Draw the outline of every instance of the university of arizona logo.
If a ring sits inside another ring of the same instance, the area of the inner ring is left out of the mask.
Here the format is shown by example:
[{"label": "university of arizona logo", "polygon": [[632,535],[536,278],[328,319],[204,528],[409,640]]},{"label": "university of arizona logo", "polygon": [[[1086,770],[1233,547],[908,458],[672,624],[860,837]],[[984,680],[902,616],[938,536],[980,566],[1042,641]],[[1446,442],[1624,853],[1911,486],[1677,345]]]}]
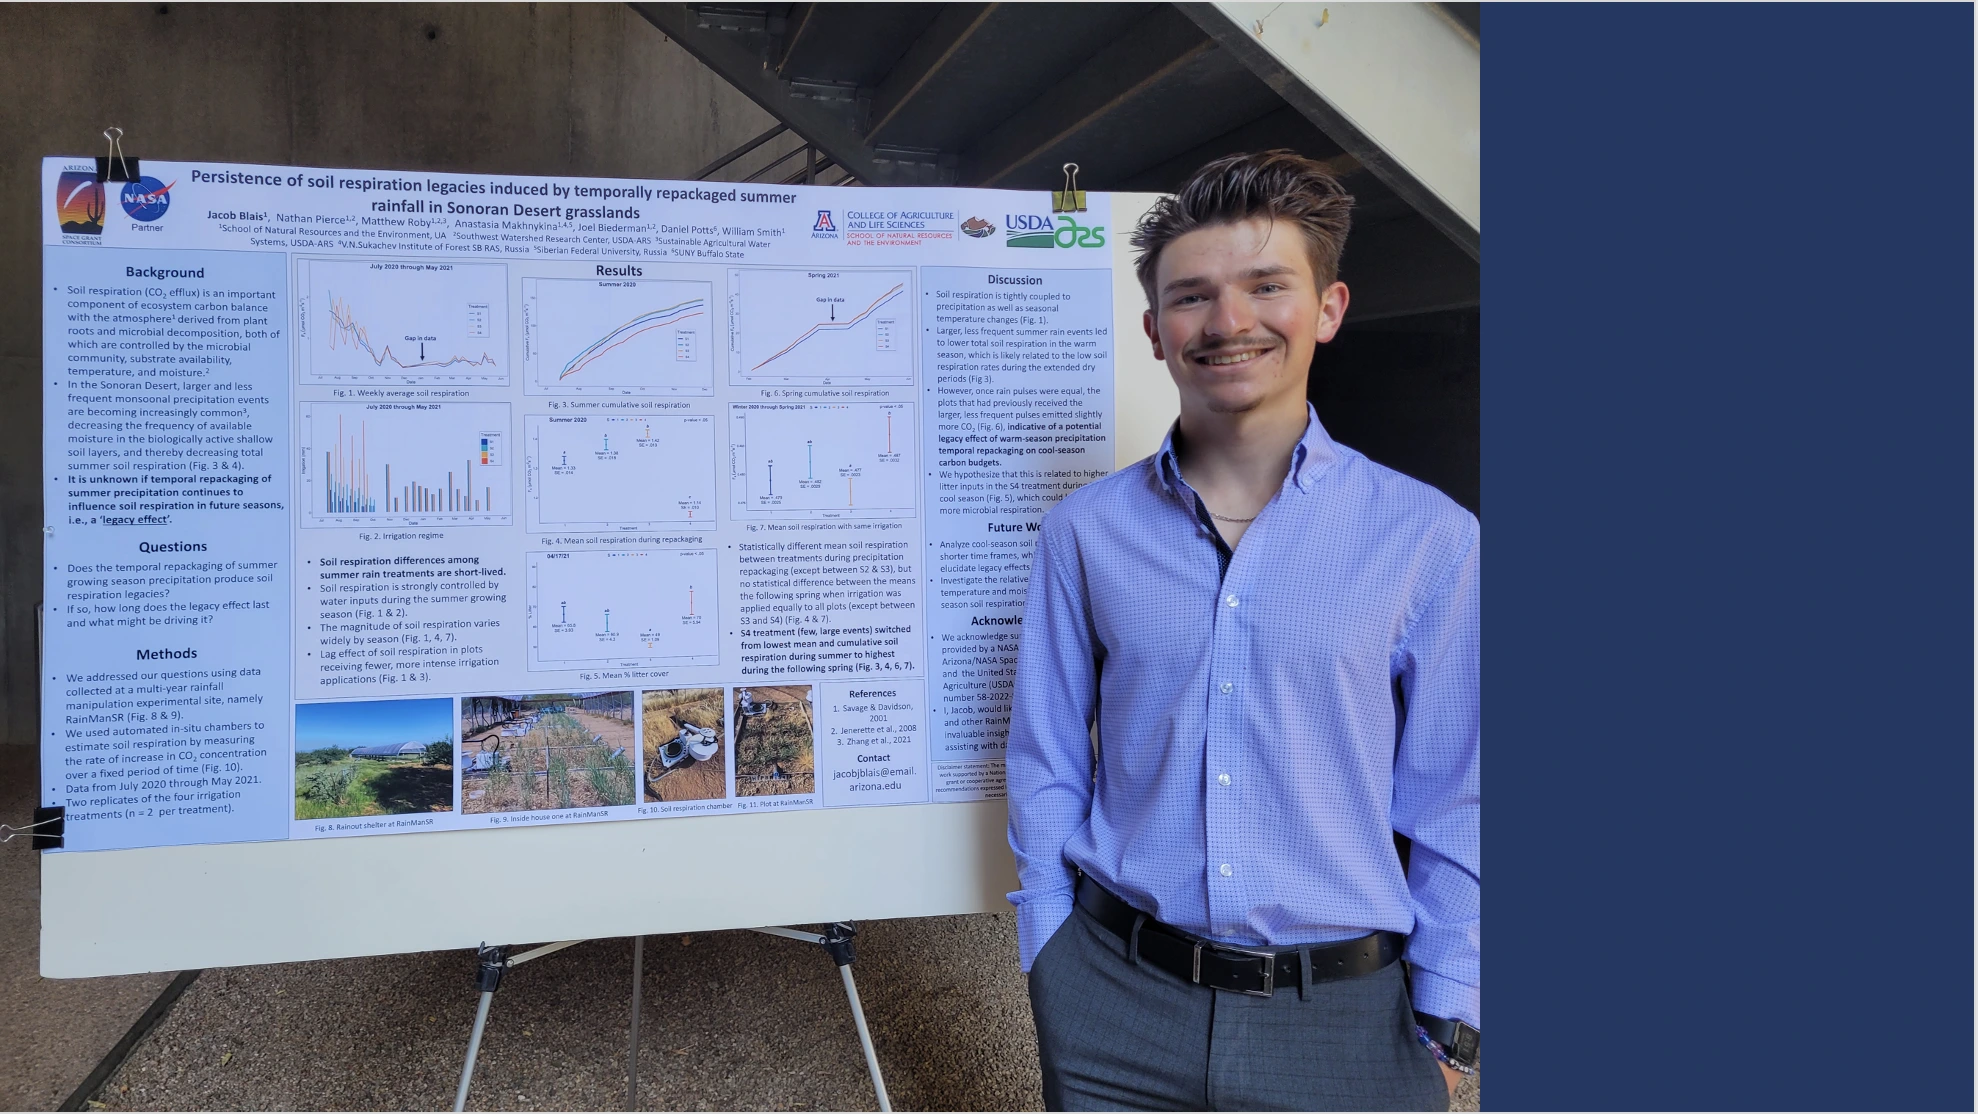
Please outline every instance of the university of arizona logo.
[{"label": "university of arizona logo", "polygon": [[816,232],[837,232],[832,219],[832,214],[830,210],[820,210],[817,214],[817,218],[812,230]]}]

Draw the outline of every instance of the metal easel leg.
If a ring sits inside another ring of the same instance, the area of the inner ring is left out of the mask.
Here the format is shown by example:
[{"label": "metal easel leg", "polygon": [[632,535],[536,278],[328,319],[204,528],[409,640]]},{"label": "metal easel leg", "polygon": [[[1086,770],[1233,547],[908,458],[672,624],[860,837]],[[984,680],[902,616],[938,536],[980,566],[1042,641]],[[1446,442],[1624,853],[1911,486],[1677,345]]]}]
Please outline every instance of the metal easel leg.
[{"label": "metal easel leg", "polygon": [[851,970],[855,955],[854,937],[858,929],[854,922],[836,922],[830,926],[830,933],[825,935],[778,927],[756,928],[756,932],[817,944],[823,947],[839,970],[847,995],[858,1037],[874,1087],[879,1110],[884,1114],[891,1114],[892,1110]]},{"label": "metal easel leg", "polygon": [[890,1114],[891,1108],[873,1043],[871,1039],[853,977],[850,965],[846,964],[838,967],[847,994],[857,1032],[874,1087],[880,1112]]},{"label": "metal easel leg", "polygon": [[456,1112],[464,1111],[472,1077],[494,993],[508,965],[507,947],[488,947],[484,943],[477,952],[477,976],[480,992],[476,1016],[453,1107]]},{"label": "metal easel leg", "polygon": [[582,942],[578,939],[541,946],[510,959],[508,946],[490,946],[483,944],[477,951],[477,982],[480,989],[480,997],[475,1021],[453,1108],[457,1112],[464,1111],[472,1077],[494,993],[498,988],[506,971],[510,968]]},{"label": "metal easel leg", "polygon": [[633,1111],[639,1110],[638,1095],[638,1064],[644,936],[635,937],[632,976],[630,1031],[627,1062],[628,1068],[626,1109]]}]

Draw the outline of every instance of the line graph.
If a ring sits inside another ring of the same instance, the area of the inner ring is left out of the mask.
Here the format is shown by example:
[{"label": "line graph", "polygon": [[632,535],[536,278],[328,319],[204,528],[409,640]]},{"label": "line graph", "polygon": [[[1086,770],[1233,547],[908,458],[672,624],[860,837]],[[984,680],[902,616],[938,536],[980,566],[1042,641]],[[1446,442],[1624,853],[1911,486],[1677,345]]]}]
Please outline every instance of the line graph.
[{"label": "line graph", "polygon": [[719,660],[717,557],[714,549],[651,549],[634,551],[579,550],[528,554],[529,670],[545,670],[608,663],[637,664],[668,660],[683,665],[717,665]]},{"label": "line graph", "polygon": [[302,258],[297,263],[299,300],[297,318],[302,381],[501,384],[507,382],[507,276],[503,265]]},{"label": "line graph", "polygon": [[381,368],[388,362],[403,370],[427,368],[448,368],[460,365],[476,368],[493,368],[496,362],[493,356],[484,350],[479,357],[456,355],[427,357],[425,340],[418,341],[419,353],[409,361],[394,352],[388,341],[381,350],[372,345],[368,329],[357,320],[349,304],[329,290],[331,326],[327,345],[332,352],[344,347],[360,349],[371,359],[373,366]]},{"label": "line graph", "polygon": [[525,383],[529,394],[711,395],[714,371],[709,348],[711,283],[672,280],[526,277],[522,280]]},{"label": "line graph", "polygon": [[633,529],[668,523],[715,523],[715,418],[701,415],[648,414],[644,415],[531,415],[526,418],[528,523],[532,530],[564,528]]},{"label": "line graph", "polygon": [[731,404],[730,409],[730,485],[733,514],[739,517],[894,517],[913,514],[916,501],[913,404],[904,403],[798,404]]},{"label": "line graph", "polygon": [[[796,339],[751,368],[751,372],[758,371],[793,351],[801,344],[822,332],[853,329],[880,308],[894,301],[904,291],[904,284],[895,284],[865,309],[841,322],[837,318],[835,300],[830,306],[831,315],[828,321],[815,323]],[[885,337],[878,347],[880,351],[890,346],[890,337]]]},{"label": "line graph", "polygon": [[759,383],[910,383],[912,379],[912,275],[904,270],[843,268],[837,269],[730,268],[729,273],[730,321],[728,343],[731,382],[740,385]]}]

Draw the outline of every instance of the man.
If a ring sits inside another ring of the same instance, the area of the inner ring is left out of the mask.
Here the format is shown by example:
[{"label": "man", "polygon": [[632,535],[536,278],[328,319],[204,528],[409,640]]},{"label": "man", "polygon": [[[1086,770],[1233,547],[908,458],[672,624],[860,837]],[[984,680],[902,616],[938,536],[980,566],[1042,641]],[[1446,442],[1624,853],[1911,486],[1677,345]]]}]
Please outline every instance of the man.
[{"label": "man", "polygon": [[[1352,200],[1320,165],[1281,150],[1214,161],[1150,211],[1135,234],[1148,337],[1180,390],[1181,416],[1158,454],[1073,493],[1043,521],[1030,582],[1008,748],[1009,834],[1023,888],[1014,894],[1049,1108],[1058,1109],[1444,1109],[1460,1072],[1474,1069],[1480,1023],[1478,522],[1443,495],[1331,441],[1306,400],[1310,359],[1339,329],[1350,295],[1336,276]],[[1394,834],[1410,841],[1405,869]]]}]

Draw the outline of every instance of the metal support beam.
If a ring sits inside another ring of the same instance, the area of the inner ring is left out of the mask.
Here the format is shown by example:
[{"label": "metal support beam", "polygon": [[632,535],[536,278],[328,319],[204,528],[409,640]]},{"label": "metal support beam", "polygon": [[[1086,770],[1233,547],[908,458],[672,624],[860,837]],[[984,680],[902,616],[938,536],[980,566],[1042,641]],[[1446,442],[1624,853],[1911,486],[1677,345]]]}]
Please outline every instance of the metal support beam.
[{"label": "metal support beam", "polygon": [[867,144],[876,143],[887,127],[896,121],[901,110],[930,87],[945,67],[994,14],[999,5],[995,3],[945,5],[933,24],[913,45],[883,82],[873,98],[872,123],[865,136]]},{"label": "metal support beam", "polygon": [[1480,259],[1480,55],[1477,47],[1426,4],[1343,3],[1318,9],[1313,5],[1189,2],[1174,5],[1474,259]]},{"label": "metal support beam", "polygon": [[942,160],[907,160],[882,158],[864,142],[863,123],[867,107],[854,89],[811,82],[798,89],[772,69],[772,59],[780,61],[779,40],[786,30],[783,18],[712,7],[703,12],[682,3],[641,3],[629,5],[641,16],[765,110],[800,134],[834,163],[845,168],[863,182],[882,185],[942,185],[954,182],[953,168]]},{"label": "metal support beam", "polygon": [[998,127],[966,154],[964,176],[971,184],[994,187],[1026,165],[1095,124],[1127,102],[1148,91],[1217,48],[1195,25],[1159,9]]},{"label": "metal support beam", "polygon": [[694,176],[694,180],[704,180],[709,176],[789,129],[787,124],[778,124],[704,167]]}]

